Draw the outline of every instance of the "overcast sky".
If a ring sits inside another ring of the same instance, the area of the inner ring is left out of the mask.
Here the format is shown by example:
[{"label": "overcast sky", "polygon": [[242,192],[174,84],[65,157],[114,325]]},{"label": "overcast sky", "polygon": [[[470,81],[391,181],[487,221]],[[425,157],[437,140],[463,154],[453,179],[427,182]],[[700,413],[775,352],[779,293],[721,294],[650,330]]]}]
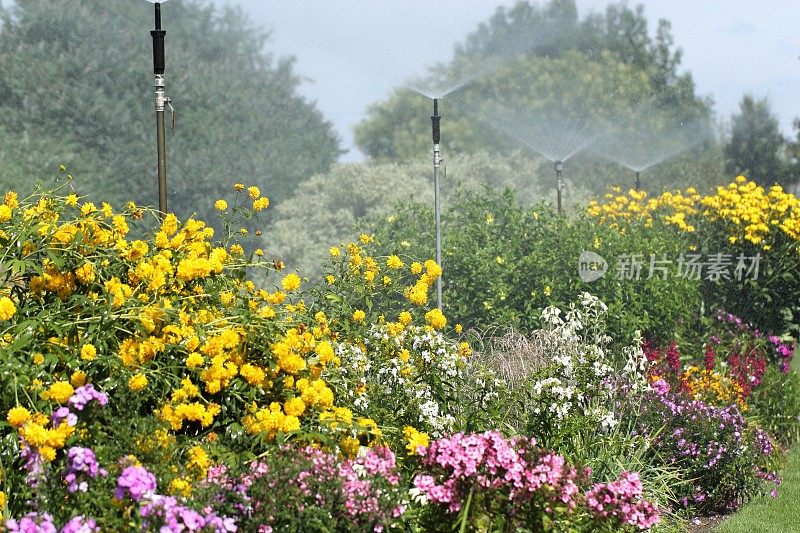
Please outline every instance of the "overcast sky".
[{"label": "overcast sky", "polygon": [[[273,31],[267,50],[278,56],[294,55],[297,59],[295,71],[309,80],[300,89],[333,123],[347,152],[342,161],[357,161],[364,157],[352,146],[352,127],[364,118],[369,104],[384,99],[392,88],[413,76],[423,74],[428,65],[451,58],[453,46],[493,14],[498,5],[514,6],[515,1],[467,0],[214,0],[217,4],[227,3],[241,6],[255,24]],[[713,96],[717,117],[728,119],[738,108],[742,95],[746,93],[768,98],[785,134],[792,134],[791,122],[800,112],[800,0],[642,0],[628,5],[643,4],[652,34],[660,17],[670,21],[675,42],[684,51],[682,67],[693,73],[698,94]],[[601,0],[577,0],[581,16],[591,11],[602,11],[609,2]]]}]

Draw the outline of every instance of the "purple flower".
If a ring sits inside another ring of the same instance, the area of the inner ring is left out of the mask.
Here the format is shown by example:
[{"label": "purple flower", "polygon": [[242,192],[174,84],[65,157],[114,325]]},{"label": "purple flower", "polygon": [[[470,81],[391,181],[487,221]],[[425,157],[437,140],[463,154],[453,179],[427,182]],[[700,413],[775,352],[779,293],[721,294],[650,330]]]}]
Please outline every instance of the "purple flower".
[{"label": "purple flower", "polygon": [[69,401],[69,404],[75,409],[81,412],[90,401],[95,400],[102,406],[105,406],[108,402],[108,396],[104,393],[96,390],[92,384],[87,384],[76,389]]},{"label": "purple flower", "polygon": [[665,394],[669,392],[670,388],[669,384],[663,379],[659,379],[656,381],[651,383],[651,387],[659,396],[663,396]]},{"label": "purple flower", "polygon": [[40,514],[36,512],[29,512],[22,518],[18,520],[10,519],[6,521],[5,526],[8,532],[31,533],[57,533],[56,528],[52,521],[52,517],[46,513]]},{"label": "purple flower", "polygon": [[54,411],[51,415],[51,420],[54,427],[58,427],[62,420],[66,420],[68,426],[73,427],[77,424],[77,416],[70,411],[68,407],[60,407]]},{"label": "purple flower", "polygon": [[234,519],[226,517],[220,517],[209,510],[204,515],[179,503],[175,497],[158,495],[152,495],[146,503],[140,508],[139,512],[142,517],[147,519],[144,524],[151,527],[153,522],[164,523],[158,530],[162,533],[179,533],[187,531],[200,531],[207,527],[216,533],[228,533],[236,532],[238,528]]},{"label": "purple flower", "polygon": [[89,483],[85,480],[78,481],[79,476],[83,475],[91,479],[101,476],[107,476],[107,471],[101,468],[97,462],[94,452],[90,448],[77,447],[73,447],[68,450],[67,457],[67,466],[65,471],[64,480],[67,483],[68,491],[72,493],[77,492],[87,492]]},{"label": "purple flower", "polygon": [[74,517],[61,528],[60,533],[94,533],[102,531],[97,525],[95,520],[92,518],[88,518],[88,519],[81,515]]},{"label": "purple flower", "polygon": [[155,476],[144,468],[136,466],[130,466],[124,469],[117,481],[117,486],[114,496],[116,499],[121,500],[128,496],[133,500],[138,502],[146,495],[154,492],[157,485]]}]

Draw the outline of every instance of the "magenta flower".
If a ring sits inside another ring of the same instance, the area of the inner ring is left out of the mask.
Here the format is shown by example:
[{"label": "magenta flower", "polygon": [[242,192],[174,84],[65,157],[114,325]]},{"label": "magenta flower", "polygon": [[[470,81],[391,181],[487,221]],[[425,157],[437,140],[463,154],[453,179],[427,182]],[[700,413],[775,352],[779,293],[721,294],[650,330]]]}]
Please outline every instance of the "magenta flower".
[{"label": "magenta flower", "polygon": [[117,487],[115,491],[114,497],[119,500],[129,497],[134,501],[139,501],[146,495],[154,492],[157,485],[155,476],[143,467],[134,466],[130,466],[124,469],[117,481]]}]

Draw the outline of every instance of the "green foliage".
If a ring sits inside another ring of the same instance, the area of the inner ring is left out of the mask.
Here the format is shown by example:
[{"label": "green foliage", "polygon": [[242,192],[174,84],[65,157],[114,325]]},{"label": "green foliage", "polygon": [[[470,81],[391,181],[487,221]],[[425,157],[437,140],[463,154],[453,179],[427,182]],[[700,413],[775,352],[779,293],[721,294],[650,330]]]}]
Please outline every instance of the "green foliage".
[{"label": "green foliage", "polygon": [[795,445],[800,439],[800,375],[795,369],[791,369],[786,373],[780,371],[776,365],[768,365],[760,386],[755,388],[747,403],[751,409],[750,413],[758,422],[759,426],[763,428],[784,446]]},{"label": "green foliage", "polygon": [[[428,159],[420,158],[418,162],[403,164],[394,163],[362,165],[358,164],[337,165],[328,173],[314,176],[299,186],[294,196],[276,207],[271,227],[265,234],[265,247],[292,268],[313,279],[321,274],[328,248],[357,238],[357,223],[362,217],[381,218],[392,213],[397,202],[411,200],[429,205],[434,203],[432,176],[432,166]],[[551,169],[545,168],[540,160],[529,158],[519,153],[497,158],[483,152],[472,155],[457,155],[446,160],[447,168],[441,180],[443,202],[449,202],[456,187],[477,189],[486,184],[496,188],[514,187],[523,201],[529,202],[546,194],[549,198],[553,194],[551,181],[543,181],[542,176],[552,177]]]},{"label": "green foliage", "polygon": [[[32,176],[43,178],[61,163],[81,162],[69,168],[85,178],[79,187],[82,192],[103,190],[107,200],[118,205],[130,200],[149,205],[156,203],[156,168],[151,44],[152,6],[144,2],[105,2],[98,0],[22,0],[0,9],[3,24],[0,38],[0,160],[3,164],[3,182],[24,193],[31,192]],[[211,219],[209,199],[217,197],[232,177],[254,181],[276,202],[291,195],[298,182],[316,172],[325,171],[340,153],[332,128],[315,107],[296,94],[300,79],[293,73],[291,60],[276,61],[261,52],[268,36],[251,25],[240,11],[229,8],[220,11],[205,1],[173,0],[163,8],[163,24],[166,31],[166,83],[177,112],[177,130],[167,133],[167,167],[170,207],[184,218],[197,211]]]},{"label": "green foliage", "polygon": [[[640,253],[649,260],[650,254],[676,256],[685,249],[685,242],[655,228],[640,227],[624,235],[579,214],[572,218],[556,215],[550,207],[539,204],[530,209],[522,208],[510,192],[499,194],[487,190],[481,193],[462,193],[452,201],[443,216],[443,302],[445,315],[466,327],[486,328],[491,325],[511,325],[528,332],[539,327],[541,310],[550,305],[562,307],[588,290],[609,306],[609,334],[618,342],[630,342],[638,329],[646,336],[670,338],[677,332],[693,328],[693,318],[700,315],[699,283],[672,276],[633,280],[618,280],[614,260],[626,254]],[[385,244],[385,254],[396,253],[413,258],[429,256],[434,247],[433,218],[430,208],[409,204],[402,207],[390,220],[372,221],[377,241]],[[594,251],[609,261],[609,273],[595,281],[586,284],[578,277],[578,260],[583,251]]]},{"label": "green foliage", "polygon": [[776,183],[784,184],[784,164],[781,157],[785,141],[780,131],[777,118],[772,114],[767,98],[756,100],[752,95],[745,95],[740,104],[740,112],[731,118],[731,137],[724,149],[727,173],[735,175],[744,175],[763,186],[768,187]]}]

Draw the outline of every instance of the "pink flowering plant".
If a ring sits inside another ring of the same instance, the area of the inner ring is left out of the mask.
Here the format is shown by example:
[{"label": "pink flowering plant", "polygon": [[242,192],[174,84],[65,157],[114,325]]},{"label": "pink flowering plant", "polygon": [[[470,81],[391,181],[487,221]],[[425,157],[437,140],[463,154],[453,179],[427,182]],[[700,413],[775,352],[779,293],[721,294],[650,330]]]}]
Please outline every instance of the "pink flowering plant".
[{"label": "pink flowering plant", "polygon": [[239,472],[221,465],[210,468],[202,493],[219,513],[239,517],[238,526],[244,531],[273,532],[379,532],[400,529],[406,506],[403,502],[405,493],[393,454],[387,447],[380,446],[368,449],[353,459],[344,459],[336,454],[309,446],[300,448],[286,445],[257,461],[243,465]]},{"label": "pink flowering plant", "polygon": [[[622,529],[646,529],[659,522],[659,513],[655,506],[642,498],[642,488],[637,476],[627,474],[610,490],[599,484],[584,496],[580,488],[591,472],[573,467],[560,455],[538,448],[534,438],[518,437],[508,439],[494,431],[476,434],[456,434],[433,441],[428,447],[418,446],[420,469],[414,478],[411,493],[414,501],[425,505],[421,521],[425,530],[435,530],[443,524],[452,523],[463,531],[569,531],[579,527],[589,528],[618,526]],[[615,499],[607,499],[605,495],[614,492]]]}]

